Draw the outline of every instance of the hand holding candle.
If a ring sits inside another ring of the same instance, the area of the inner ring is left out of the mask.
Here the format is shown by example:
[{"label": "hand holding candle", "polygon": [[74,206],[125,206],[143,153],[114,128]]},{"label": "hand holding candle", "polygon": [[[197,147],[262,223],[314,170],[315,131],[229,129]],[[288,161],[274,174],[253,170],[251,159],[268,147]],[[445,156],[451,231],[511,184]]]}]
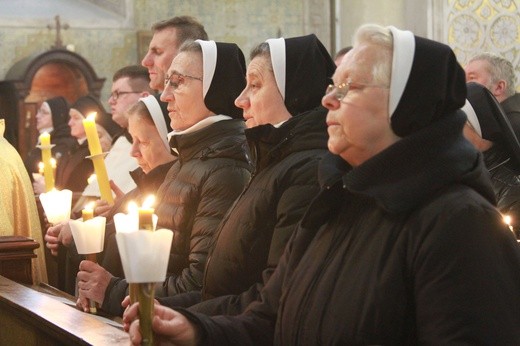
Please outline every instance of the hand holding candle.
[{"label": "hand holding candle", "polygon": [[[104,239],[106,220],[104,217],[93,217],[93,210],[94,202],[91,202],[86,205],[82,211],[82,220],[73,220],[69,221],[70,228],[77,248],[78,254],[84,254],[87,260],[97,263],[97,253],[103,251]],[[96,315],[98,306],[95,301],[89,299],[89,312]]]},{"label": "hand holding candle", "polygon": [[109,180],[104,160],[104,154],[103,154],[95,121],[96,113],[90,113],[83,122],[88,143],[90,154],[90,158],[93,160],[94,168],[98,183],[102,199],[106,201],[110,204],[113,204],[113,196],[110,187]]}]

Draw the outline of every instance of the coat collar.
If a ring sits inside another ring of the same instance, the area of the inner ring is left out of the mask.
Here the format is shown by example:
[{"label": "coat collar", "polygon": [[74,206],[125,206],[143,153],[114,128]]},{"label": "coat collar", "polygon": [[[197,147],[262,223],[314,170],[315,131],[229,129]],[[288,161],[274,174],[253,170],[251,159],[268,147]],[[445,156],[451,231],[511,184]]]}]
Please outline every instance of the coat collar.
[{"label": "coat collar", "polygon": [[326,118],[327,110],[321,106],[314,109],[291,118],[278,128],[270,124],[257,126],[246,130],[245,133],[250,146],[254,152],[257,168],[265,166],[274,160],[278,161],[294,152],[319,148],[326,149],[328,136],[325,118]]},{"label": "coat collar", "polygon": [[385,210],[392,213],[406,212],[411,210],[440,191],[446,186],[457,182],[471,187],[495,205],[495,198],[486,168],[483,163],[482,156],[462,135],[462,128],[465,122],[465,116],[461,113],[457,112],[433,125],[404,138],[352,170],[340,157],[330,154],[320,164],[319,178],[323,189],[323,194],[330,190],[345,190],[374,199]]},{"label": "coat collar", "polygon": [[175,149],[180,163],[188,161],[194,158],[205,159],[215,157],[232,157],[243,156],[245,142],[245,138],[238,139],[244,135],[245,124],[243,120],[235,119],[230,119],[217,122],[201,129],[193,132],[172,136],[170,140],[170,146]]}]

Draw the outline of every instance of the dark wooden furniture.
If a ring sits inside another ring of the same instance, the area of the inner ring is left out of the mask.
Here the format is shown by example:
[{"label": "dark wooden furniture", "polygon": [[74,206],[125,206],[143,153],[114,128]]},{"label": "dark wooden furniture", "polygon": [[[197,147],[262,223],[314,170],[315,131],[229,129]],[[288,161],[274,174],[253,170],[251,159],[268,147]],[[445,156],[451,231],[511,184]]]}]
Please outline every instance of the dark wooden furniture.
[{"label": "dark wooden furniture", "polygon": [[33,284],[31,263],[32,259],[36,257],[33,250],[41,246],[32,239],[20,236],[0,236],[0,274],[15,281],[26,284]]},{"label": "dark wooden furniture", "polygon": [[5,138],[18,150],[23,160],[36,143],[38,134],[35,117],[36,112],[42,101],[57,96],[63,96],[72,104],[79,97],[90,93],[99,99],[105,78],[99,78],[93,68],[87,60],[78,54],[62,48],[54,48],[44,52],[36,52],[20,60],[10,67],[6,74],[5,79],[0,81],[0,118],[6,118],[6,125]]},{"label": "dark wooden furniture", "polygon": [[89,314],[83,312],[43,293],[39,287],[27,287],[4,277],[0,276],[0,345],[126,345],[130,343],[128,334],[122,330],[106,323]]}]

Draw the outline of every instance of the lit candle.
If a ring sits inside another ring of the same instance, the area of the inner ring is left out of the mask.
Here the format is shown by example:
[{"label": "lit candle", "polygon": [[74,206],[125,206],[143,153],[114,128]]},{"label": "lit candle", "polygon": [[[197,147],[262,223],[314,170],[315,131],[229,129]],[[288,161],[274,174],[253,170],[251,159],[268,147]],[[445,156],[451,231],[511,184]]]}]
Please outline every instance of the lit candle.
[{"label": "lit candle", "polygon": [[510,215],[504,215],[503,218],[504,223],[506,223],[511,231],[514,233],[514,230],[511,224],[512,223],[512,219]]},{"label": "lit candle", "polygon": [[72,191],[67,189],[61,190],[52,189],[51,191],[45,193],[41,193],[39,197],[46,215],[47,219],[50,223],[54,225],[60,222],[65,221],[70,219],[71,208],[72,198]]},{"label": "lit candle", "polygon": [[113,204],[113,196],[110,187],[109,180],[105,164],[95,120],[96,113],[91,113],[83,122],[88,143],[90,154],[93,161],[95,171],[100,191],[101,198],[111,204]]},{"label": "lit candle", "polygon": [[94,202],[89,202],[82,210],[82,217],[83,221],[86,221],[92,219],[94,216],[94,212],[93,208],[94,206]]},{"label": "lit candle", "polygon": [[41,153],[42,157],[42,161],[44,165],[44,177],[45,181],[46,191],[47,192],[51,191],[54,187],[54,176],[51,164],[51,148],[50,135],[48,132],[44,132],[39,136]]},{"label": "lit candle", "polygon": [[149,195],[144,201],[142,207],[138,208],[139,218],[139,229],[153,231],[153,220],[154,208],[151,208],[155,201],[155,197],[153,195]]}]

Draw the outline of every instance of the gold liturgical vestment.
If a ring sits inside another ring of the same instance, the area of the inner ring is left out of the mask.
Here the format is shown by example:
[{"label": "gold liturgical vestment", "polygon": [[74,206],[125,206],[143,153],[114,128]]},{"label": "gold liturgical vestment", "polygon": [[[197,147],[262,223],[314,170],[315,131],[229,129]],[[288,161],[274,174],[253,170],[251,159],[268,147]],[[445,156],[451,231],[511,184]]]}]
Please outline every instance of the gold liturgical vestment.
[{"label": "gold liturgical vestment", "polygon": [[41,282],[47,282],[47,276],[44,253],[44,244],[42,241],[42,233],[37,210],[36,202],[31,182],[26,169],[20,156],[16,149],[4,138],[5,126],[5,120],[0,118],[0,236],[13,235],[29,237],[33,239],[40,244],[39,248],[34,250],[38,258],[33,259],[32,264],[33,280],[35,285]]}]

